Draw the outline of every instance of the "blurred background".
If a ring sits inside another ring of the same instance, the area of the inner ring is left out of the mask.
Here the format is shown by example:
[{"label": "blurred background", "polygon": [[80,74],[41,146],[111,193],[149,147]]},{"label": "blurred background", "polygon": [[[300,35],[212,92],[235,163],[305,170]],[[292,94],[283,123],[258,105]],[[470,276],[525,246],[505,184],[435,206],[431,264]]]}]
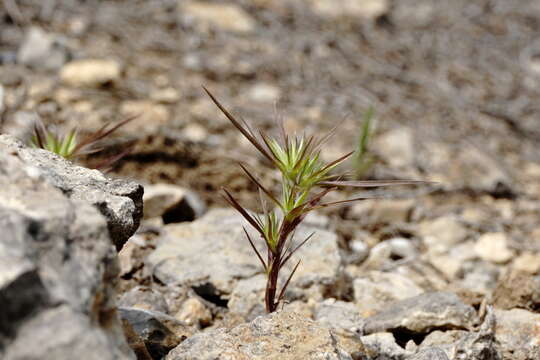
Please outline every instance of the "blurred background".
[{"label": "blurred background", "polygon": [[[102,125],[135,114],[140,116],[121,129],[101,153],[80,161],[87,165],[122,150],[128,140],[134,150],[116,164],[110,175],[132,178],[144,183],[173,183],[193,190],[211,206],[225,206],[217,191],[225,185],[246,205],[257,210],[256,190],[234,163],[239,160],[248,163],[265,184],[276,184],[276,176],[211,102],[200,86],[207,86],[222,103],[256,127],[272,133],[275,116],[283,116],[288,130],[322,136],[340,121],[345,120],[322,154],[329,161],[355,148],[361,153],[347,164],[359,179],[419,179],[439,181],[436,187],[385,190],[383,203],[362,203],[328,211],[342,237],[344,248],[358,233],[361,224],[379,241],[397,234],[411,237],[410,223],[451,215],[472,233],[502,232],[508,235],[508,248],[535,254],[540,250],[540,103],[540,1],[475,0],[279,0],[197,1],[177,0],[147,1],[1,0],[0,5],[0,130],[27,140],[36,117],[63,130],[77,127],[82,133],[98,129]],[[441,224],[443,230],[455,225],[453,221]],[[372,107],[374,116],[365,116]]]}]

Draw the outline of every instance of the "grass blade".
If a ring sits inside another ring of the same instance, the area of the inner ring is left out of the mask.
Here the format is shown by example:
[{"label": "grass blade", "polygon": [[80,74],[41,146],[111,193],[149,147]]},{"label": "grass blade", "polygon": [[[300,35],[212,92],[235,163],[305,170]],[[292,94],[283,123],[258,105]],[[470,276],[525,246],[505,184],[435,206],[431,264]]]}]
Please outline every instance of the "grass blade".
[{"label": "grass blade", "polygon": [[436,184],[437,182],[417,180],[367,180],[365,181],[322,181],[317,185],[334,186],[362,187],[378,187],[385,186],[408,185]]},{"label": "grass blade", "polygon": [[214,103],[221,111],[246,138],[269,160],[273,162],[271,157],[266,150],[253,134],[249,131],[244,128],[241,123],[234,118],[221,104],[210,92],[207,88],[203,86],[203,88],[208,95]]},{"label": "grass blade", "polygon": [[320,204],[314,206],[310,209],[313,210],[323,208],[340,204],[342,204],[357,201],[365,200],[369,199],[373,199],[376,197],[358,197],[356,198],[350,199],[332,202]]},{"label": "grass blade", "polygon": [[335,160],[331,162],[325,166],[315,174],[317,175],[322,174],[326,171],[327,171],[333,167],[344,161],[351,156],[354,152],[355,151],[352,151]]},{"label": "grass blade", "polygon": [[281,208],[282,206],[280,202],[275,198],[271,192],[266,189],[247,169],[243,164],[239,163],[239,165],[247,175],[258,187],[261,190],[277,205]]},{"label": "grass blade", "polygon": [[278,301],[276,302],[280,302],[281,301],[290,282],[294,274],[299,266],[301,262],[301,260],[300,259],[290,274],[287,280],[282,288],[278,297]]},{"label": "grass blade", "polygon": [[263,267],[265,272],[267,271],[267,266],[261,255],[255,246],[245,227],[243,227],[244,232],[252,248],[256,254],[261,263]]},{"label": "grass blade", "polygon": [[226,196],[224,196],[225,200],[232,206],[251,224],[260,234],[264,236],[264,232],[262,228],[258,222],[239,204],[225,188],[221,188],[225,192]]},{"label": "grass blade", "polygon": [[103,126],[97,131],[82,141],[77,145],[73,151],[74,156],[78,155],[85,147],[90,147],[95,144],[99,141],[110,135],[118,129],[123,126],[139,117],[139,114],[128,117],[109,129],[106,128],[111,124],[108,123]]},{"label": "grass blade", "polygon": [[298,250],[308,241],[315,235],[315,232],[311,233],[311,234],[292,250],[289,250],[287,254],[280,265],[280,267],[284,266],[287,262],[294,254],[297,250]]}]

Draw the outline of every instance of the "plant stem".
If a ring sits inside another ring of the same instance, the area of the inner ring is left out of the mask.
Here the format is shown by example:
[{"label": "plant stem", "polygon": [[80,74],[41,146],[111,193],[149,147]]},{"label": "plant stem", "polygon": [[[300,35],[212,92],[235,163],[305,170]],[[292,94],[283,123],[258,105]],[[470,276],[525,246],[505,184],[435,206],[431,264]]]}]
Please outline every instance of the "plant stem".
[{"label": "plant stem", "polygon": [[285,222],[281,224],[278,243],[275,252],[269,251],[269,256],[268,263],[270,268],[267,277],[267,282],[265,294],[265,303],[267,314],[276,311],[279,304],[279,298],[277,302],[276,300],[277,286],[279,278],[279,273],[282,266],[283,256],[282,258],[283,247],[290,233],[285,225],[286,220],[282,220]]},{"label": "plant stem", "polygon": [[280,260],[279,258],[274,258],[271,264],[270,271],[268,274],[266,289],[265,294],[265,302],[267,314],[273,312],[277,309],[278,304],[275,300],[277,289],[277,284],[279,276]]}]

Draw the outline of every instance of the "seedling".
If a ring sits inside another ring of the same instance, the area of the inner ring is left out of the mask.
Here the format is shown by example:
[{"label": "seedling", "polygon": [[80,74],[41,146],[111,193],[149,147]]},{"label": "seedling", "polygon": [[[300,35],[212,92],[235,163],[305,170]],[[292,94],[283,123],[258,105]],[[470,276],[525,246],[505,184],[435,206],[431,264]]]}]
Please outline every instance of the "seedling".
[{"label": "seedling", "polygon": [[[125,125],[137,117],[133,116],[121,121],[112,127],[110,123],[105,124],[99,129],[82,140],[78,140],[78,133],[76,129],[70,129],[67,133],[63,134],[49,130],[41,120],[35,121],[33,132],[30,143],[33,147],[44,149],[61,156],[69,160],[85,155],[97,152],[103,150],[99,146],[99,142],[110,135],[119,128]],[[99,164],[96,168],[105,168],[110,166],[128,153],[129,149],[120,154],[112,157]]]},{"label": "seedling", "polygon": [[[278,283],[280,272],[293,256],[314,234],[308,236],[296,245],[293,240],[295,230],[309,212],[318,209],[354,201],[366,199],[366,197],[358,197],[341,201],[323,202],[323,198],[330,192],[344,186],[357,187],[373,187],[425,183],[421,181],[405,181],[399,180],[377,181],[343,181],[344,176],[332,174],[334,169],[353,154],[353,151],[329,163],[324,163],[321,159],[321,147],[335,133],[336,127],[327,135],[318,139],[312,136],[290,136],[285,132],[282,120],[277,117],[277,123],[280,133],[280,140],[269,136],[261,131],[256,132],[243,120],[238,120],[226,110],[210,92],[203,87],[217,107],[243,135],[281,174],[281,195],[275,195],[265,187],[261,183],[245,165],[239,164],[243,171],[258,186],[263,211],[263,215],[253,215],[238,202],[227,189],[223,188],[223,195],[227,202],[237,210],[257,232],[264,241],[266,252],[265,256],[259,252],[251,236],[244,227],[244,231],[248,241],[260,262],[267,277],[265,293],[265,306],[268,313],[274,312],[284,297],[286,289],[300,264],[300,259],[278,291]],[[273,203],[274,209],[268,209],[264,196]]]}]

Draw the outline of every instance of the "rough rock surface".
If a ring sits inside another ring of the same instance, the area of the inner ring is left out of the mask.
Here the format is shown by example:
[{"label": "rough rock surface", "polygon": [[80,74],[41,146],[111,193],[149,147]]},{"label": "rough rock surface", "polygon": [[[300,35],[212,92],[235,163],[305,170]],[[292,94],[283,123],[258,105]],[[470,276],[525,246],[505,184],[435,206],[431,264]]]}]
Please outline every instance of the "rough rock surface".
[{"label": "rough rock surface", "polygon": [[302,317],[296,314],[285,311],[280,311],[270,315],[257,318],[249,323],[238,326],[230,330],[220,329],[198,334],[186,340],[167,355],[166,360],[204,360],[223,359],[254,360],[295,360],[299,359],[312,360],[318,359],[339,360],[351,360],[360,356],[363,352],[363,346],[359,341],[342,337],[333,333],[329,328]]},{"label": "rough rock surface", "polygon": [[364,316],[371,315],[386,308],[389,303],[419,295],[423,293],[423,289],[416,285],[412,280],[405,276],[398,273],[388,273],[376,271],[371,271],[364,277],[354,279],[353,284],[354,297],[356,305],[361,311]]},{"label": "rough rock surface", "polygon": [[393,334],[388,332],[381,332],[363,336],[360,339],[364,345],[368,354],[372,357],[375,358],[401,359],[410,354],[411,352],[407,351],[397,344]]},{"label": "rough rock surface", "polygon": [[[191,223],[165,225],[166,233],[159,239],[158,247],[149,257],[147,262],[154,270],[155,277],[167,284],[177,283],[184,284],[208,284],[204,287],[216,295],[230,294],[239,279],[250,278],[263,271],[242,230],[242,226],[246,226],[243,218],[232,209],[216,209],[209,212],[199,219]],[[298,242],[315,230],[315,235],[298,251],[296,257],[303,260],[290,285],[305,288],[315,284],[331,285],[335,280],[339,271],[340,259],[337,247],[337,235],[324,230],[300,226],[295,234]],[[293,265],[292,261],[285,266],[289,269],[283,273],[287,275]],[[319,254],[326,254],[322,258]],[[260,240],[254,235],[254,239]]]},{"label": "rough rock surface", "polygon": [[[52,360],[73,359],[85,354],[85,359],[135,359],[124,338],[115,305],[115,285],[117,281],[118,265],[105,220],[95,207],[76,197],[68,198],[60,191],[44,180],[36,166],[47,164],[29,163],[30,153],[9,138],[0,136],[0,267],[0,358],[7,360]],[[49,161],[50,166],[61,167]]]},{"label": "rough rock surface", "polygon": [[364,334],[401,329],[417,333],[425,333],[437,328],[458,329],[466,329],[471,328],[476,314],[474,308],[465,304],[453,293],[437,292],[423,294],[394,303],[387,307],[377,314],[366,319],[363,325],[363,330]]},{"label": "rough rock surface", "polygon": [[507,310],[515,308],[521,308],[536,312],[540,307],[540,276],[536,276],[532,277],[523,272],[517,271],[511,271],[503,276],[499,281],[493,293],[493,300],[494,304],[497,308]]},{"label": "rough rock surface", "polygon": [[166,355],[168,352],[193,333],[193,330],[181,322],[163,313],[153,311],[134,308],[119,308],[120,317],[129,323],[134,331],[143,341],[148,352],[154,359],[159,359]]},{"label": "rough rock surface", "polygon": [[449,359],[445,352],[442,350],[438,348],[427,348],[420,351],[408,359],[413,360],[449,360]]},{"label": "rough rock surface", "polygon": [[495,310],[496,322],[496,338],[501,347],[502,359],[522,360],[535,359],[540,359],[540,315],[521,309],[514,309],[509,311],[501,310]]},{"label": "rough rock surface", "polygon": [[492,308],[488,307],[485,314],[484,319],[478,330],[470,331],[457,330],[443,331],[434,331],[425,338],[420,346],[420,352],[427,351],[436,349],[444,352],[449,359],[458,358],[480,360],[501,360],[500,354],[496,340],[496,325],[497,320],[494,312]]},{"label": "rough rock surface", "polygon": [[162,217],[164,223],[173,223],[187,221],[192,221],[199,217],[205,212],[206,208],[204,203],[195,193],[183,188],[174,185],[166,184],[145,185],[145,192],[143,197],[144,205],[144,218]]},{"label": "rough rock surface", "polygon": [[76,166],[64,159],[48,151],[26,147],[19,141],[7,135],[0,135],[0,153],[15,153],[27,165],[31,165],[35,176],[41,176],[48,182],[58,189],[72,200],[80,200],[93,205],[106,217],[109,231],[113,242],[119,250],[127,240],[138,228],[142,214],[142,203],[143,187],[133,182],[124,180],[111,180],[98,171]]}]

